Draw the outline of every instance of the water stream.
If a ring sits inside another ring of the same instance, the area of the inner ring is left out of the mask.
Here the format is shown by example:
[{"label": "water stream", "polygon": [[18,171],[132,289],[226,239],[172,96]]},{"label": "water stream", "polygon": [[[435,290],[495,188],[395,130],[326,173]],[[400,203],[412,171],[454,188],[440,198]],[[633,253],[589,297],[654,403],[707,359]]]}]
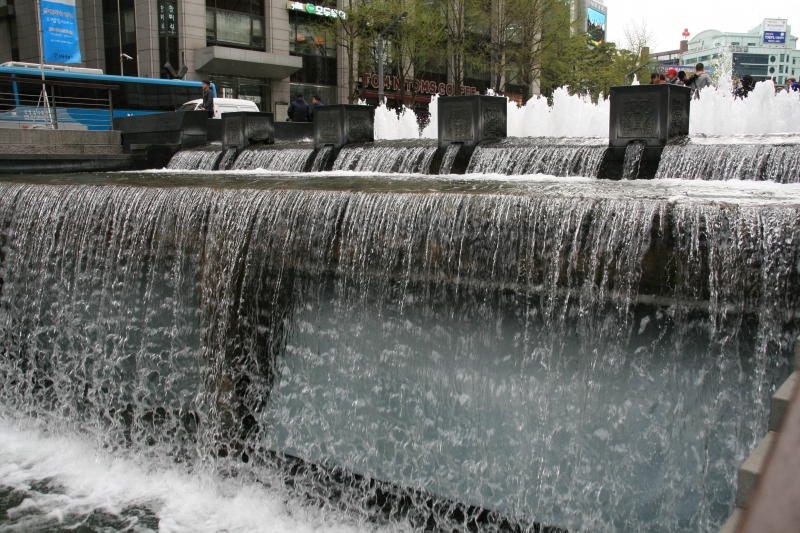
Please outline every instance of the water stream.
[{"label": "water stream", "polygon": [[[11,178],[0,184],[0,235],[3,245],[0,309],[2,409],[0,478],[12,526],[41,527],[56,515],[130,520],[140,531],[255,531],[274,523],[278,530],[329,528],[456,531],[535,530],[539,523],[579,531],[715,531],[731,511],[736,469],[765,431],[770,394],[788,375],[788,357],[797,328],[800,189],[768,183],[724,188],[702,183],[510,180],[316,175],[283,177],[244,173],[203,188],[189,176],[155,173]],[[144,480],[151,475],[193,495],[184,502]],[[100,457],[91,473],[82,477],[71,451]],[[92,497],[110,475],[121,479],[104,500]]]},{"label": "water stream", "polygon": [[580,176],[595,177],[608,144],[607,138],[514,138],[492,143],[485,143],[478,146],[472,156],[467,172],[473,174],[481,174],[485,173],[515,175],[534,174],[544,174],[558,176]]},{"label": "water stream", "polygon": [[404,173],[402,174],[417,173],[425,174],[429,172],[431,162],[437,150],[437,142],[425,140],[415,141],[384,141],[373,143],[366,143],[347,145],[341,149],[333,165],[333,170],[348,170],[360,172]]}]

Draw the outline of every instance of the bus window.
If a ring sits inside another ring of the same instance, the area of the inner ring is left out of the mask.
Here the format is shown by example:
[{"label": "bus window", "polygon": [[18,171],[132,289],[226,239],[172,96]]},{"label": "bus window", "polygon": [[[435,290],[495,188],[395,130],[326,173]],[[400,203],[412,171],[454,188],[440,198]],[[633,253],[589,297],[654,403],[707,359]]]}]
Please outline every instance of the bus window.
[{"label": "bus window", "polygon": [[100,109],[105,108],[108,104],[108,91],[105,89],[98,89],[87,87],[61,86],[55,86],[53,89],[57,98],[56,103],[58,107],[93,109]]},{"label": "bus window", "polygon": [[19,101],[19,105],[24,106],[35,106],[43,104],[41,99],[42,93],[42,86],[41,82],[34,79],[24,78],[20,77],[16,84]]},{"label": "bus window", "polygon": [[10,82],[0,82],[0,112],[12,110],[16,108],[16,101],[13,84]]}]

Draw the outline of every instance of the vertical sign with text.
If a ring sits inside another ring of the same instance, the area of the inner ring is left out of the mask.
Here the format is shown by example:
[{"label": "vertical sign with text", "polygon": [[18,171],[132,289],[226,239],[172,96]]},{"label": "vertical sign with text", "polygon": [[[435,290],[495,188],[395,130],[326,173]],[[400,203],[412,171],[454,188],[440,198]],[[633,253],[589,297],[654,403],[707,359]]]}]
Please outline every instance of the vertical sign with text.
[{"label": "vertical sign with text", "polygon": [[75,0],[41,0],[41,14],[43,57],[44,61],[49,63],[78,64],[82,62],[76,12]]},{"label": "vertical sign with text", "polygon": [[159,35],[164,36],[164,35],[177,36],[177,6],[175,1],[166,1],[162,0],[158,5],[159,29]]}]

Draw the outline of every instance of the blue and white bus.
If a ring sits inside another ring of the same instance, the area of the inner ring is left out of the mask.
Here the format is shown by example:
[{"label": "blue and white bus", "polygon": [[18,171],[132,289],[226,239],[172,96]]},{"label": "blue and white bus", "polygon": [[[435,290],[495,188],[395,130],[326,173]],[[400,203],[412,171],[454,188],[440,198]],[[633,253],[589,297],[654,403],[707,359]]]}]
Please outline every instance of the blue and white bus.
[{"label": "blue and white bus", "polygon": [[[42,95],[42,72],[39,65],[18,63],[3,63],[0,67],[0,128],[28,128],[40,126],[48,120],[57,121],[59,129],[107,130],[111,129],[111,110],[114,118],[164,112],[172,112],[185,103],[202,97],[201,82],[124,76],[104,75],[101,70],[46,65],[44,69],[48,92],[46,102]],[[212,91],[216,97],[216,90],[212,83]],[[117,86],[112,91],[108,86]],[[109,102],[109,89],[112,94]]]}]

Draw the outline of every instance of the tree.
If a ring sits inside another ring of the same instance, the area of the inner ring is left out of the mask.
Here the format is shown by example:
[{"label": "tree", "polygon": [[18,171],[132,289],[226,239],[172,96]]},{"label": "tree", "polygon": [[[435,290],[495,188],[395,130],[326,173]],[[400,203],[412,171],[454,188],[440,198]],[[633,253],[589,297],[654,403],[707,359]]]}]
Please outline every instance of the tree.
[{"label": "tree", "polygon": [[625,27],[623,31],[626,42],[625,48],[642,58],[644,48],[651,49],[657,45],[652,29],[648,26],[644,18],[639,24],[634,21],[630,21]]},{"label": "tree", "polygon": [[404,0],[399,8],[408,12],[409,16],[395,29],[392,64],[400,80],[400,94],[403,102],[410,98],[412,108],[418,91],[412,82],[408,87],[404,80],[413,80],[416,75],[430,68],[434,65],[446,60],[440,51],[446,48],[445,25],[439,10],[431,9],[429,2],[425,0]]}]

